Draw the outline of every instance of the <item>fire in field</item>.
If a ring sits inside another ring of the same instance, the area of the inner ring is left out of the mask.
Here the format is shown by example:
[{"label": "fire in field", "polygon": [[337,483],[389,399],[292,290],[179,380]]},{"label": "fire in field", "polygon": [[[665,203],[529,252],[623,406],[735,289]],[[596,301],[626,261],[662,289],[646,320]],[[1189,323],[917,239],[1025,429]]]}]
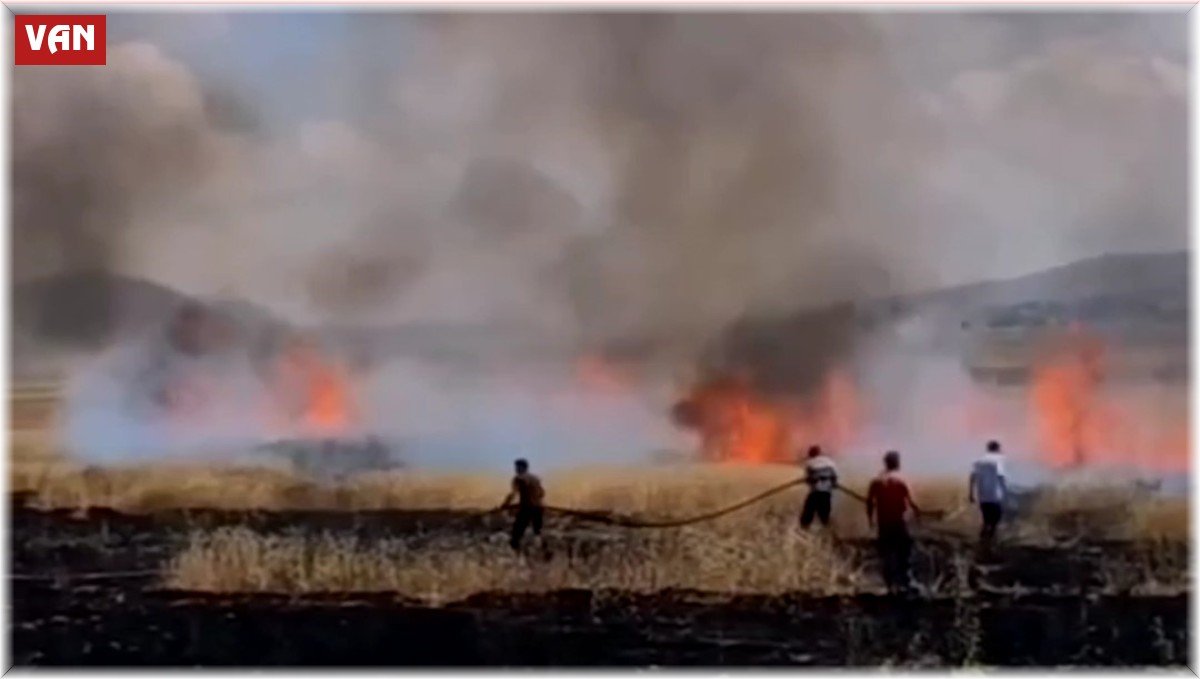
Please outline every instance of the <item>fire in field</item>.
[{"label": "fire in field", "polygon": [[[935,432],[970,434],[983,438],[994,436],[1023,443],[1031,462],[1052,469],[1109,466],[1148,474],[1186,474],[1188,467],[1188,421],[1179,389],[1158,383],[1149,375],[1141,375],[1143,384],[1111,384],[1107,379],[1106,347],[1102,341],[1077,328],[1062,338],[1045,340],[1036,352],[1028,383],[1008,394],[997,394],[980,387],[948,396],[941,402],[919,404],[952,424],[929,423]],[[861,443],[864,424],[870,421],[870,396],[861,394],[852,377],[831,371],[813,394],[804,397],[772,395],[755,387],[750,379],[736,375],[714,377],[696,384],[677,404],[672,413],[678,425],[697,434],[701,460],[756,464],[795,462],[798,447],[821,443],[835,450],[848,450]],[[1004,410],[1016,411],[1017,416],[1002,417]]]},{"label": "fire in field", "polygon": [[[1031,335],[1027,381],[999,390],[964,380],[912,393],[922,411],[931,415],[923,445],[932,441],[1001,438],[1011,443],[1016,459],[1047,470],[1109,468],[1148,476],[1187,472],[1187,417],[1177,388],[1147,372],[1118,380],[1109,368],[1122,347],[1109,347],[1101,337],[1077,325],[1057,334]],[[348,361],[297,329],[240,325],[218,309],[189,304],[169,322],[155,377],[135,383],[130,398],[143,404],[141,423],[153,425],[159,418],[170,446],[172,431],[195,432],[215,425],[237,423],[246,444],[290,440],[351,440],[369,433],[401,440],[405,415],[398,403],[387,403],[387,421],[368,419],[371,375],[353,372]],[[863,389],[852,370],[831,367],[807,390],[783,391],[755,379],[752,370],[711,371],[699,378],[658,385],[634,363],[595,352],[564,360],[562,382],[528,392],[544,418],[564,428],[585,427],[590,423],[628,424],[629,412],[605,413],[600,403],[627,402],[645,418],[660,418],[661,445],[678,445],[686,457],[701,463],[795,464],[802,449],[819,444],[841,457],[862,458],[880,429],[889,429],[875,405],[887,395]],[[518,391],[537,372],[505,365],[495,370],[499,388]],[[403,451],[397,449],[390,463],[403,465]],[[69,400],[66,417],[80,417]],[[655,440],[643,441],[648,453]]]},{"label": "fire in field", "polygon": [[14,69],[11,107],[13,192],[10,639],[11,665],[738,666],[1182,666],[1188,661],[1189,279],[1186,176],[1187,38],[1183,12],[1126,14],[708,14],[108,13],[105,66]]}]

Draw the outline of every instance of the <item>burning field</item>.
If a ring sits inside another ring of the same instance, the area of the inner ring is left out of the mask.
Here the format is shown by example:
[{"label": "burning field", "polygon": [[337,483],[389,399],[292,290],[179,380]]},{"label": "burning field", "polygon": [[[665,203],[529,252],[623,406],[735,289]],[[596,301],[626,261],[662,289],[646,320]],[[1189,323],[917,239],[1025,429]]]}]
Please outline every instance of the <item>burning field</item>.
[{"label": "burning field", "polygon": [[290,461],[312,474],[390,467],[399,463],[383,443],[365,432],[353,375],[344,358],[322,348],[314,337],[269,320],[241,317],[219,306],[191,302],[173,313],[160,329],[133,343],[116,347],[67,385],[65,403],[59,414],[64,446],[76,460],[107,464],[175,456],[181,459],[218,459],[233,456]]},{"label": "burning field", "polygon": [[1036,364],[1029,399],[1035,430],[1035,445],[1055,468],[1077,468],[1092,464],[1108,464],[1160,473],[1186,473],[1189,463],[1189,431],[1186,394],[1180,394],[1180,389],[1148,384],[1110,388],[1106,382],[1112,349],[1085,330],[1074,328],[1064,339],[1048,348]]},{"label": "burning field", "polygon": [[[1018,495],[998,547],[980,552],[973,542],[978,518],[964,497],[963,480],[918,469],[913,478],[918,501],[935,514],[918,524],[915,574],[922,593],[914,602],[884,595],[862,507],[849,495],[837,497],[832,532],[797,533],[800,491],[791,491],[715,521],[666,530],[624,528],[552,512],[546,531],[516,557],[506,545],[507,516],[492,509],[506,488],[504,476],[415,468],[370,417],[370,389],[346,362],[299,334],[246,333],[207,310],[188,307],[168,325],[166,346],[177,350],[137,395],[164,427],[157,434],[189,455],[132,464],[88,464],[30,448],[12,469],[16,531],[13,644],[19,665],[243,664],[532,665],[652,664],[875,665],[1178,665],[1187,660],[1188,510],[1186,498],[1100,475],[1086,485],[1027,488]],[[776,391],[747,371],[714,371],[662,393],[660,417],[683,442],[671,464],[544,471],[551,505],[653,521],[703,515],[796,477],[799,450],[818,441],[837,456],[850,490],[865,488],[879,410],[849,371],[826,372],[810,392]],[[1129,408],[1136,391],[1106,383],[1105,355],[1091,336],[1075,333],[1040,350],[1031,383],[1013,400],[1044,469],[1094,471],[1111,462],[1146,474],[1186,470],[1187,455],[1152,438],[1133,440],[1133,423],[1161,422]],[[647,397],[647,377],[636,365],[592,353],[569,363],[567,388],[552,389],[538,417],[566,428],[604,422],[603,404]],[[1002,424],[1001,396],[981,387],[941,409],[940,435],[979,439]],[[224,446],[248,446],[260,454],[234,458],[180,445],[189,432],[232,423]],[[25,427],[54,426],[43,398],[30,400]],[[70,393],[57,418],[70,428],[73,409],[89,406]],[[265,625],[288,633],[268,638],[250,631]],[[368,459],[363,437],[374,437],[379,457]],[[236,402],[236,416],[222,415],[222,398]],[[178,329],[226,331],[175,335]]]},{"label": "burning field", "polygon": [[[1155,401],[1155,386],[1113,382],[1103,341],[1079,328],[1039,345],[1029,385],[1014,391],[964,385],[958,399],[937,404],[931,436],[964,443],[961,462],[911,456],[918,503],[934,512],[917,526],[916,576],[922,593],[916,602],[884,596],[862,507],[849,495],[838,496],[832,532],[797,533],[800,491],[794,490],[715,521],[664,530],[628,528],[552,512],[546,532],[517,557],[506,547],[507,516],[492,509],[506,488],[504,476],[448,472],[409,457],[439,443],[437,422],[404,439],[376,417],[369,374],[308,333],[240,320],[217,306],[184,306],[142,350],[103,358],[50,410],[40,392],[14,424],[33,429],[62,426],[67,454],[26,450],[11,475],[17,532],[13,638],[19,664],[205,664],[623,664],[912,665],[1179,664],[1186,660],[1187,500],[1151,485],[1128,481],[1187,471],[1186,440],[1149,425],[1180,424]],[[566,362],[561,380],[531,391],[522,364],[501,361],[493,379],[527,388],[498,392],[534,400],[540,432],[579,431],[658,418],[678,451],[651,466],[647,449],[636,466],[550,467],[544,473],[551,505],[654,522],[702,515],[796,478],[802,448],[818,442],[837,458],[846,488],[863,492],[887,431],[885,402],[851,369],[818,372],[807,389],[781,388],[754,371],[703,361],[688,379],[664,384],[634,362],[594,351]],[[1058,474],[1059,484],[1030,487],[1039,478],[1022,471],[1001,544],[987,552],[974,546],[977,516],[949,468],[966,469],[972,448],[998,430],[1020,468]],[[280,629],[337,630],[337,642],[236,633],[270,621]],[[105,462],[103,446],[131,442],[156,455],[141,462]],[[125,395],[99,410],[88,391],[122,383]],[[452,657],[419,642],[435,634],[454,643]],[[119,410],[112,403],[130,404],[113,430],[95,425]],[[1094,621],[1077,632],[1061,632],[1063,619]],[[1064,473],[1099,473],[1066,487]],[[71,433],[109,433],[108,440],[70,438]],[[914,384],[914,401],[931,406],[927,393]],[[530,415],[510,406],[503,415],[528,421]],[[389,401],[396,423],[405,412]],[[839,626],[821,622],[836,611]],[[450,428],[469,428],[466,415]]]},{"label": "burning field", "polygon": [[[392,427],[376,414],[370,372],[312,333],[243,320],[215,305],[182,307],[139,350],[99,359],[54,407],[42,392],[14,403],[20,429],[62,429],[66,448],[22,448],[11,478],[16,526],[13,640],[19,665],[238,664],[622,664],[911,665],[1180,664],[1186,660],[1187,500],[1131,478],[1186,472],[1187,448],[1157,386],[1110,380],[1111,349],[1078,327],[1039,344],[1029,384],[1014,390],[961,383],[959,398],[938,403],[926,436],[961,442],[967,457],[954,463],[911,454],[917,502],[934,513],[917,525],[916,577],[922,592],[915,602],[884,596],[862,507],[849,495],[838,496],[831,533],[797,533],[800,491],[794,490],[715,521],[665,530],[625,528],[552,512],[546,531],[518,557],[506,545],[507,516],[492,509],[507,487],[504,476],[439,470],[419,455],[448,449],[438,435],[470,427],[469,409],[449,426],[426,421],[419,436],[402,437],[405,410],[388,400]],[[511,399],[532,398],[544,446],[554,434],[659,420],[675,453],[650,466],[650,449],[635,466],[549,467],[544,473],[551,505],[653,522],[702,515],[796,478],[802,448],[818,442],[838,459],[845,487],[862,493],[886,433],[902,433],[859,369],[816,372],[805,389],[782,388],[750,367],[730,369],[717,356],[675,383],[659,380],[637,362],[594,351],[566,362],[559,379],[532,390],[521,362],[497,361],[493,379]],[[970,448],[999,431],[1018,467],[1058,475],[1059,484],[1030,487],[1039,477],[1023,471],[1000,546],[985,552],[974,546],[977,517],[948,468],[966,469]],[[267,639],[243,631],[268,624],[316,631]],[[87,396],[116,384],[126,389],[102,408]],[[1085,617],[1093,623],[1067,634],[1061,621]],[[453,642],[453,656],[439,654],[431,637]],[[528,421],[531,415],[510,404],[503,416]],[[914,383],[913,402],[932,405],[922,386]],[[1065,473],[1099,473],[1062,486]],[[124,444],[120,465],[103,455]],[[132,463],[139,448],[153,455]]]},{"label": "burning field", "polygon": [[[37,387],[13,384],[11,646],[15,665],[627,665],[1178,666],[1187,663],[1188,427],[1186,176],[1186,32],[1175,18],[1151,13],[1081,21],[1065,16],[800,14],[418,14],[261,16],[112,14],[105,68],[19,69],[13,73],[13,366]],[[916,593],[888,596],[861,496],[891,449],[925,512],[914,523]],[[973,462],[991,439],[1002,443],[1012,490],[997,544],[978,545],[979,517],[964,488]],[[799,531],[801,456],[817,444],[837,463],[841,486],[827,530]],[[546,530],[510,549],[510,510],[498,508],[519,457],[546,483]],[[183,37],[195,26],[213,29],[212,44]]]},{"label": "burning field", "polygon": [[[925,474],[964,467],[985,439],[1002,439],[1014,463],[1043,477],[1065,471],[1155,477],[1187,475],[1188,417],[1184,388],[1143,374],[1131,383],[1111,368],[1128,349],[1080,326],[1030,339],[1029,381],[1007,389],[970,382],[963,371],[929,385],[915,380],[900,403],[872,385],[872,357],[833,362],[803,378],[779,385],[780,364],[768,353],[740,353],[736,346],[670,379],[635,360],[597,351],[555,359],[495,355],[464,372],[451,361],[440,372],[376,371],[355,363],[344,345],[320,341],[318,334],[259,319],[245,320],[218,306],[192,303],[175,312],[162,329],[137,344],[119,347],[81,371],[67,389],[58,417],[69,456],[86,463],[130,462],[142,454],[147,461],[280,458],[318,476],[394,468],[412,463],[431,468],[477,448],[494,449],[502,456],[533,455],[556,464],[571,449],[587,449],[589,437],[617,438],[634,456],[607,459],[624,464],[669,449],[696,463],[795,464],[804,448],[819,444],[850,465],[868,470],[884,448],[912,451],[908,467]],[[883,355],[891,363],[909,363],[914,379],[941,370],[947,363]],[[928,452],[956,449],[959,461],[932,458]],[[909,402],[919,405],[897,417],[898,405]]]},{"label": "burning field", "polygon": [[[817,443],[848,458],[862,457],[864,450],[942,448],[951,440],[965,457],[958,467],[971,460],[966,452],[990,438],[1004,441],[1015,464],[1049,473],[1089,470],[1136,476],[1186,476],[1190,458],[1186,388],[1162,382],[1145,373],[1132,382],[1113,379],[1110,359],[1125,349],[1079,327],[1030,342],[1035,343],[1028,382],[1015,388],[993,389],[977,384],[943,384],[931,395],[916,384],[904,400],[917,406],[923,437],[909,440],[880,410],[889,394],[864,392],[851,375],[837,369],[826,372],[817,386],[805,395],[772,393],[744,374],[719,375],[697,383],[675,404],[672,413],[675,423],[698,436],[703,461],[758,464],[795,462],[801,449]],[[926,468],[939,471],[936,464]]]}]

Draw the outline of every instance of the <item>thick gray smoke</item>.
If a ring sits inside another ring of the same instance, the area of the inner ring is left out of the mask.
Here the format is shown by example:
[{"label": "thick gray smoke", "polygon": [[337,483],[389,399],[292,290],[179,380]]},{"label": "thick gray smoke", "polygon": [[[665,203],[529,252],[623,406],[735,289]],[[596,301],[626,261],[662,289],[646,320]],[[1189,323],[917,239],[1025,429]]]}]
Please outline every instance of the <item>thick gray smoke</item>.
[{"label": "thick gray smoke", "polygon": [[[509,450],[525,445],[549,451],[584,447],[570,436],[519,437],[507,429],[550,430],[521,414],[492,425],[485,414],[553,400],[572,387],[570,363],[580,355],[605,352],[632,360],[641,379],[657,385],[697,366],[750,372],[764,388],[804,394],[831,369],[859,362],[863,339],[850,308],[804,317],[796,313],[839,302],[1011,274],[1099,251],[1183,246],[1183,60],[1139,35],[1182,39],[1182,17],[1114,15],[1100,22],[1048,15],[803,15],[355,15],[342,17],[304,91],[323,93],[325,118],[245,126],[241,112],[257,102],[230,101],[223,83],[200,78],[149,45],[112,45],[106,69],[22,71],[17,79],[16,246],[21,263],[58,271],[99,268],[138,273],[188,292],[248,299],[312,325],[465,327],[492,343],[471,362],[380,356],[362,383],[381,425],[404,429],[401,414]],[[630,405],[643,421],[666,416],[671,399],[647,388]],[[668,445],[669,436],[657,430],[627,447]],[[441,400],[421,397],[453,377]],[[527,354],[496,349],[511,339]]]},{"label": "thick gray smoke", "polygon": [[[46,275],[109,272],[119,270],[135,222],[152,219],[157,211],[176,209],[180,197],[218,162],[219,138],[202,91],[188,70],[166,59],[153,46],[132,44],[109,50],[109,67],[82,69],[15,69],[13,79],[13,276],[19,282]],[[116,299],[85,285],[73,295],[18,296],[19,314],[28,314],[34,331],[54,341],[85,342],[105,334],[118,312]]]},{"label": "thick gray smoke", "polygon": [[[426,144],[430,155],[459,152],[458,178],[444,205],[431,205],[442,232],[433,242],[427,267],[444,267],[458,294],[488,301],[489,320],[520,324],[553,336],[567,349],[637,346],[645,359],[690,362],[741,322],[768,319],[826,303],[892,292],[913,267],[893,268],[888,250],[893,238],[873,236],[883,224],[894,234],[907,233],[914,218],[905,175],[889,171],[886,155],[921,163],[921,143],[929,137],[897,82],[875,28],[864,16],[754,15],[453,16],[420,20],[424,48],[393,82],[401,112],[412,108],[446,127],[424,142],[430,131],[420,124],[384,130],[391,145],[411,151]],[[818,322],[783,331],[810,369],[794,371],[805,389],[827,367],[854,349],[850,325]],[[368,235],[371,253],[394,251],[403,269],[406,245]],[[435,295],[441,291],[419,281],[415,287],[392,287],[393,294]],[[743,343],[733,343],[734,361],[757,360]],[[776,374],[775,363],[755,367]]]}]

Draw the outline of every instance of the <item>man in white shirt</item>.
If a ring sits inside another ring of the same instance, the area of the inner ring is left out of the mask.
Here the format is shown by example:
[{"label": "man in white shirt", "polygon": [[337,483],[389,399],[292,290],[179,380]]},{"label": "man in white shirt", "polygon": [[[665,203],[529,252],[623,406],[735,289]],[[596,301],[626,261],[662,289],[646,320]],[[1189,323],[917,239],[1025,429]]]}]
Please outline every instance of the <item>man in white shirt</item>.
[{"label": "man in white shirt", "polygon": [[816,517],[823,526],[828,526],[831,515],[832,494],[837,485],[837,474],[832,460],[823,454],[820,446],[809,447],[805,481],[810,489],[805,501],[801,516],[801,528],[808,529]]},{"label": "man in white shirt", "polygon": [[973,503],[978,502],[982,519],[981,540],[990,541],[994,536],[1003,513],[1003,505],[1007,495],[1007,487],[1000,444],[994,440],[987,443],[987,453],[974,463],[969,482],[969,501]]}]

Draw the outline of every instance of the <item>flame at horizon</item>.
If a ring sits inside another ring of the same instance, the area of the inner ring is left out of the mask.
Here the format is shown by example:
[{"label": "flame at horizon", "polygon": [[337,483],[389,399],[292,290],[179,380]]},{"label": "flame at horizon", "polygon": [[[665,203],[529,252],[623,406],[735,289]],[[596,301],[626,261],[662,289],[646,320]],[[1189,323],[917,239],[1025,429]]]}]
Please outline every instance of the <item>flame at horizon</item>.
[{"label": "flame at horizon", "polygon": [[358,420],[358,410],[348,376],[333,359],[324,355],[313,343],[296,338],[287,345],[276,362],[273,386],[283,402],[292,407],[285,414],[286,421],[297,424],[303,433],[314,435],[330,435],[343,433]]},{"label": "flame at horizon", "polygon": [[697,432],[701,440],[701,458],[707,461],[759,464],[796,462],[800,454],[793,446],[818,444],[834,449],[847,445],[858,435],[861,424],[862,408],[856,385],[846,374],[836,371],[827,375],[818,394],[811,398],[769,396],[754,389],[749,379],[743,376],[721,376],[701,383],[675,405],[672,414],[677,425]]},{"label": "flame at horizon", "polygon": [[1097,335],[1076,326],[1061,340],[1055,343],[1036,364],[1028,397],[1029,412],[1036,448],[1045,464],[1057,469],[1069,469],[1092,465],[1128,466],[1158,472],[1176,472],[1188,469],[1187,414],[1172,416],[1152,389],[1140,389],[1130,386],[1112,387],[1108,384],[1114,351]]}]

